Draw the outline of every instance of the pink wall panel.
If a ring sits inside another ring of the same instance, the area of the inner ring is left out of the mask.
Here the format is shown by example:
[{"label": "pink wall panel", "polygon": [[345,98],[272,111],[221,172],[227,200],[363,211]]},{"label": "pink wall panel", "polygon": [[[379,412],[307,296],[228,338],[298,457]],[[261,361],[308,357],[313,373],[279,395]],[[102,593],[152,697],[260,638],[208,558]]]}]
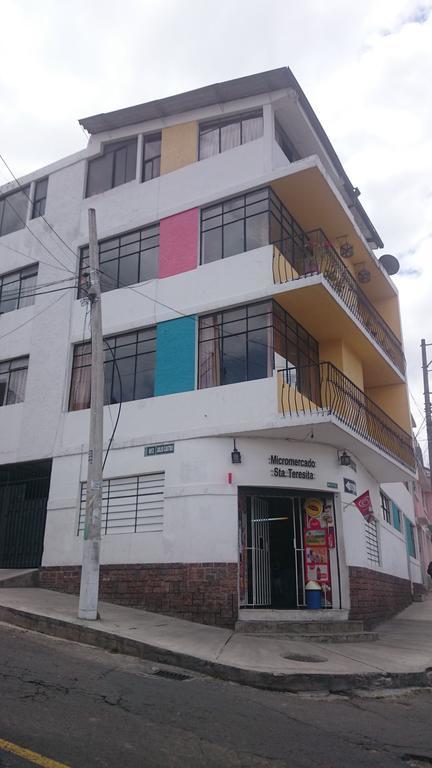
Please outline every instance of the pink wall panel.
[{"label": "pink wall panel", "polygon": [[199,208],[188,210],[161,220],[160,225],[159,277],[163,278],[197,268],[198,262],[198,241],[199,219]]}]

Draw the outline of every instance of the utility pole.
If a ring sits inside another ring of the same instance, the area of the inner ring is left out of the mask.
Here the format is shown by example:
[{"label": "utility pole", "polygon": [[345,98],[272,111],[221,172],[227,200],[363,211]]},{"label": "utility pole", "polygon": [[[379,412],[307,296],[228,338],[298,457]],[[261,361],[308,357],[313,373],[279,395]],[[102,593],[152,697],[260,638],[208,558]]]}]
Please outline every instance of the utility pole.
[{"label": "utility pole", "polygon": [[79,619],[95,620],[98,618],[98,603],[101,527],[102,491],[103,416],[104,378],[104,366],[99,261],[96,222],[96,213],[94,209],[89,209],[89,286],[87,291],[90,302],[91,346],[91,400],[86,505],[79,607]]},{"label": "utility pole", "polygon": [[426,344],[425,340],[421,339],[422,362],[424,389],[425,415],[427,434],[428,448],[429,464],[431,484],[432,486],[432,419],[430,390],[429,379],[429,367],[432,361],[431,360],[428,364],[426,348],[432,345],[430,344]]}]

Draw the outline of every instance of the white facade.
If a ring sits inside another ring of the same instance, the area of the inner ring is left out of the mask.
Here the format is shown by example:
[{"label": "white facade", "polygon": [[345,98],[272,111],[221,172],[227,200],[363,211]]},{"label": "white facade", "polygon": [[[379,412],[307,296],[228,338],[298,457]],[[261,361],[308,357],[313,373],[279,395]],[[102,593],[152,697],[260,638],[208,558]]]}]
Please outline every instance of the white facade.
[{"label": "white facade", "polygon": [[[237,563],[239,558],[238,527],[238,488],[244,486],[333,494],[338,532],[338,565],[333,551],[331,565],[334,584],[340,579],[342,608],[349,608],[348,566],[366,568],[421,583],[420,562],[407,554],[405,535],[381,519],[379,485],[385,479],[384,491],[414,523],[412,499],[402,482],[411,475],[401,464],[330,418],[285,418],[278,411],[276,374],[269,378],[124,403],[104,477],[113,478],[164,472],[163,530],[155,532],[110,534],[102,537],[102,564],[166,563]],[[46,218],[68,247],[62,242],[41,218],[28,221],[28,228],[0,237],[1,274],[39,262],[38,286],[77,276],[79,248],[87,244],[87,208],[96,208],[99,239],[109,237],[310,168],[319,170],[360,239],[369,249],[359,224],[353,220],[339,177],[317,138],[306,127],[306,119],[293,93],[275,92],[224,104],[223,115],[263,106],[264,137],[143,183],[136,180],[91,197],[84,198],[87,160],[99,153],[104,142],[156,131],[171,125],[221,116],[221,106],[208,107],[92,136],[87,149],[20,180],[27,184],[49,175]],[[30,361],[24,402],[0,408],[0,465],[53,458],[42,566],[70,566],[80,564],[82,539],[78,535],[81,483],[86,480],[89,410],[68,412],[73,345],[89,338],[86,308],[77,298],[75,290],[37,296],[33,305],[0,317],[0,361],[30,354]],[[125,287],[102,294],[103,333],[108,335],[157,324],[184,315],[197,315],[278,295],[283,287],[273,285],[271,245],[134,287],[137,293]],[[378,521],[379,564],[369,561],[366,545],[364,520],[352,503],[356,495],[344,492],[344,478],[354,480],[357,496],[369,489]],[[310,457],[317,463],[314,481],[270,477],[269,455],[276,453],[283,457]],[[274,115],[281,122],[290,120],[298,145],[303,144],[305,156],[291,165],[274,139]],[[144,456],[145,445],[174,443],[174,453],[157,456]],[[104,433],[106,450],[118,405],[104,408]],[[338,450],[347,449],[356,463],[356,470],[339,465]],[[243,459],[240,465],[230,463],[234,436]],[[139,138],[137,166],[141,165],[142,142]],[[44,249],[29,229],[46,245]]]}]

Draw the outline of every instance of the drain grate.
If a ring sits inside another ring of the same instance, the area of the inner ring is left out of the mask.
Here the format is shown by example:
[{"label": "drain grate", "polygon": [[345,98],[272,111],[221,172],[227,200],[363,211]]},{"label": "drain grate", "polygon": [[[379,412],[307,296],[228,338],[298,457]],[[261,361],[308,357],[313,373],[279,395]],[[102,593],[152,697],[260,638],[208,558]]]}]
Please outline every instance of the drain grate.
[{"label": "drain grate", "polygon": [[155,676],[161,677],[166,679],[178,681],[183,681],[191,679],[191,676],[178,672],[160,669],[159,669],[151,673]]}]

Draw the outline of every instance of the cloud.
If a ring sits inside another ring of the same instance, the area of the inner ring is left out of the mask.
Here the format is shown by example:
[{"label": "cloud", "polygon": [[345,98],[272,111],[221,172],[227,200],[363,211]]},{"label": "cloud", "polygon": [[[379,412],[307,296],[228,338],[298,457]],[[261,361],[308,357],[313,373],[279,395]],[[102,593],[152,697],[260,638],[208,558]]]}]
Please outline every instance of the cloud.
[{"label": "cloud", "polygon": [[432,340],[432,314],[430,310],[430,289],[432,285],[432,107],[429,88],[432,81],[432,3],[409,0],[365,0],[361,3],[348,3],[344,0],[303,0],[302,4],[280,0],[218,0],[173,0],[73,1],[44,0],[43,8],[29,0],[4,0],[2,7],[2,59],[9,64],[0,69],[0,118],[3,152],[16,173],[24,173],[84,147],[86,140],[76,121],[80,117],[150,100],[215,82],[285,65],[291,67],[311,102],[354,184],[362,190],[361,200],[386,244],[386,252],[393,252],[401,261],[401,270],[395,280],[400,293],[411,388],[418,404],[422,402],[419,344],[421,335]]}]

